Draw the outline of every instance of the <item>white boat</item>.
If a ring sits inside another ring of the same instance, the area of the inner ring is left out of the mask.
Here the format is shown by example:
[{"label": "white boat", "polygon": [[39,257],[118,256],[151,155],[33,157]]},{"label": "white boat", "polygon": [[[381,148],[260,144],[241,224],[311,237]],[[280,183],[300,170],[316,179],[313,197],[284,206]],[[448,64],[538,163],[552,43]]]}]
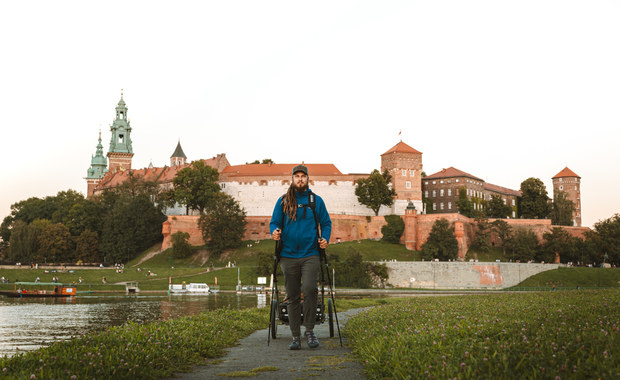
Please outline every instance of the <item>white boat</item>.
[{"label": "white boat", "polygon": [[209,286],[205,283],[191,283],[187,284],[169,284],[169,293],[174,294],[183,294],[194,295],[209,294],[211,291]]}]

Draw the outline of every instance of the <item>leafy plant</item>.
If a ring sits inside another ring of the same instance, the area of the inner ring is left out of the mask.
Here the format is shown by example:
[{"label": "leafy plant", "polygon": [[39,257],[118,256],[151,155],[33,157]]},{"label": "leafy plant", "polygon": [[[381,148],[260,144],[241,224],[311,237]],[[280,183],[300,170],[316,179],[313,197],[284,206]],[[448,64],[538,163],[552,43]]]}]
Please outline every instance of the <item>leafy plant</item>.
[{"label": "leafy plant", "polygon": [[458,254],[458,242],[454,233],[454,228],[444,217],[435,221],[430,232],[426,242],[422,246],[421,252],[422,256],[425,260],[431,260],[436,258],[442,261],[453,260],[457,258]]},{"label": "leafy plant", "polygon": [[383,217],[386,220],[387,224],[381,227],[382,239],[384,241],[395,244],[398,244],[403,233],[405,228],[404,220],[398,215],[387,215]]}]

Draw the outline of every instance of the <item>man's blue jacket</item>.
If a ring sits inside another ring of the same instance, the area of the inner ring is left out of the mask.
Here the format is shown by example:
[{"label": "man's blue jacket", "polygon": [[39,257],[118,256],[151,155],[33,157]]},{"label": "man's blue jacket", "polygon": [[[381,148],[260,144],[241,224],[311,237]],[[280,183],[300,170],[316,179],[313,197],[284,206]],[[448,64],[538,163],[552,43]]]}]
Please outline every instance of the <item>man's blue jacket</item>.
[{"label": "man's blue jacket", "polygon": [[[318,240],[314,217],[309,206],[309,190],[301,193],[295,192],[298,206],[296,220],[290,220],[288,215],[284,215],[282,205],[283,197],[280,197],[275,205],[270,224],[270,232],[273,233],[279,227],[282,232],[283,247],[280,254],[284,257],[296,258],[300,258],[319,254],[318,247]],[[329,241],[331,233],[331,220],[328,213],[322,198],[315,194],[315,212],[321,231],[321,237]]]}]

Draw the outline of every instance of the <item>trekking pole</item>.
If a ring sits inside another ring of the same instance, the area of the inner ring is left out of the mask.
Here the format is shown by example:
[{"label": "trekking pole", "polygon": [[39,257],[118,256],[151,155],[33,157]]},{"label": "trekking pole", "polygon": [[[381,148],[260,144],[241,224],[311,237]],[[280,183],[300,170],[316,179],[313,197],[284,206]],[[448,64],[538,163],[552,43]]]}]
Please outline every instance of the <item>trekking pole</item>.
[{"label": "trekking pole", "polygon": [[271,297],[270,318],[268,332],[268,346],[269,346],[271,337],[276,338],[277,321],[276,320],[279,309],[279,298],[277,286],[277,265],[279,261],[280,253],[282,246],[282,239],[277,240],[275,246],[273,273],[273,285],[271,291]]},{"label": "trekking pole", "polygon": [[325,249],[320,249],[320,254],[324,260],[327,274],[329,291],[333,306],[334,310],[334,314],[339,338],[341,347],[343,346],[341,334],[338,321],[337,310],[334,296],[334,292],[331,283],[331,277],[329,273],[329,267],[327,259],[327,257]]}]

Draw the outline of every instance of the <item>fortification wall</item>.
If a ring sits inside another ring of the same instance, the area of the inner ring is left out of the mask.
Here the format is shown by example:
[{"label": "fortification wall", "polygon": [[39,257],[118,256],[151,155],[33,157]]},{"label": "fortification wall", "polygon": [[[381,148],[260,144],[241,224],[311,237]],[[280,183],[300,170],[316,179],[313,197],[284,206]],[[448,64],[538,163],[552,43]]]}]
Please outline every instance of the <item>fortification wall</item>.
[{"label": "fortification wall", "polygon": [[[271,180],[258,182],[248,177],[248,181],[237,179],[220,183],[222,191],[236,199],[244,208],[248,216],[261,216],[272,215],[276,200],[288,190],[290,184],[289,180]],[[310,188],[323,199],[331,215],[343,215],[374,216],[374,212],[367,207],[359,203],[355,194],[355,185],[354,180],[312,180]],[[382,206],[378,215],[387,215],[393,213],[391,207]],[[404,214],[404,205],[400,213]]]},{"label": "fortification wall", "polygon": [[517,285],[524,280],[529,277],[542,272],[559,268],[561,264],[543,264],[471,262],[387,262],[389,278],[388,283],[395,287],[406,288],[441,289],[502,289]]},{"label": "fortification wall", "polygon": [[[331,245],[339,241],[344,242],[367,239],[377,240],[382,238],[381,227],[387,224],[383,216],[344,215],[339,214],[331,214],[332,224]],[[415,231],[405,231],[401,239],[402,245],[415,235],[415,249],[419,250],[426,241],[435,221],[441,218],[445,218],[451,223],[459,224],[462,228],[462,234],[457,233],[457,240],[459,240],[459,257],[463,259],[470,245],[477,227],[474,220],[459,214],[426,214],[422,215],[415,215]],[[162,232],[164,236],[162,250],[171,247],[170,235],[180,231],[189,233],[190,237],[189,244],[194,245],[204,245],[201,232],[198,227],[199,216],[187,215],[168,216],[168,220],[162,225]],[[247,216],[244,240],[259,240],[270,239],[269,226],[271,216]],[[541,241],[544,233],[550,231],[552,227],[549,220],[516,220],[508,219],[507,221],[514,229],[525,228],[533,230]],[[583,238],[584,234],[590,228],[584,227],[562,227],[572,235]],[[406,218],[410,216],[402,216]]]}]

